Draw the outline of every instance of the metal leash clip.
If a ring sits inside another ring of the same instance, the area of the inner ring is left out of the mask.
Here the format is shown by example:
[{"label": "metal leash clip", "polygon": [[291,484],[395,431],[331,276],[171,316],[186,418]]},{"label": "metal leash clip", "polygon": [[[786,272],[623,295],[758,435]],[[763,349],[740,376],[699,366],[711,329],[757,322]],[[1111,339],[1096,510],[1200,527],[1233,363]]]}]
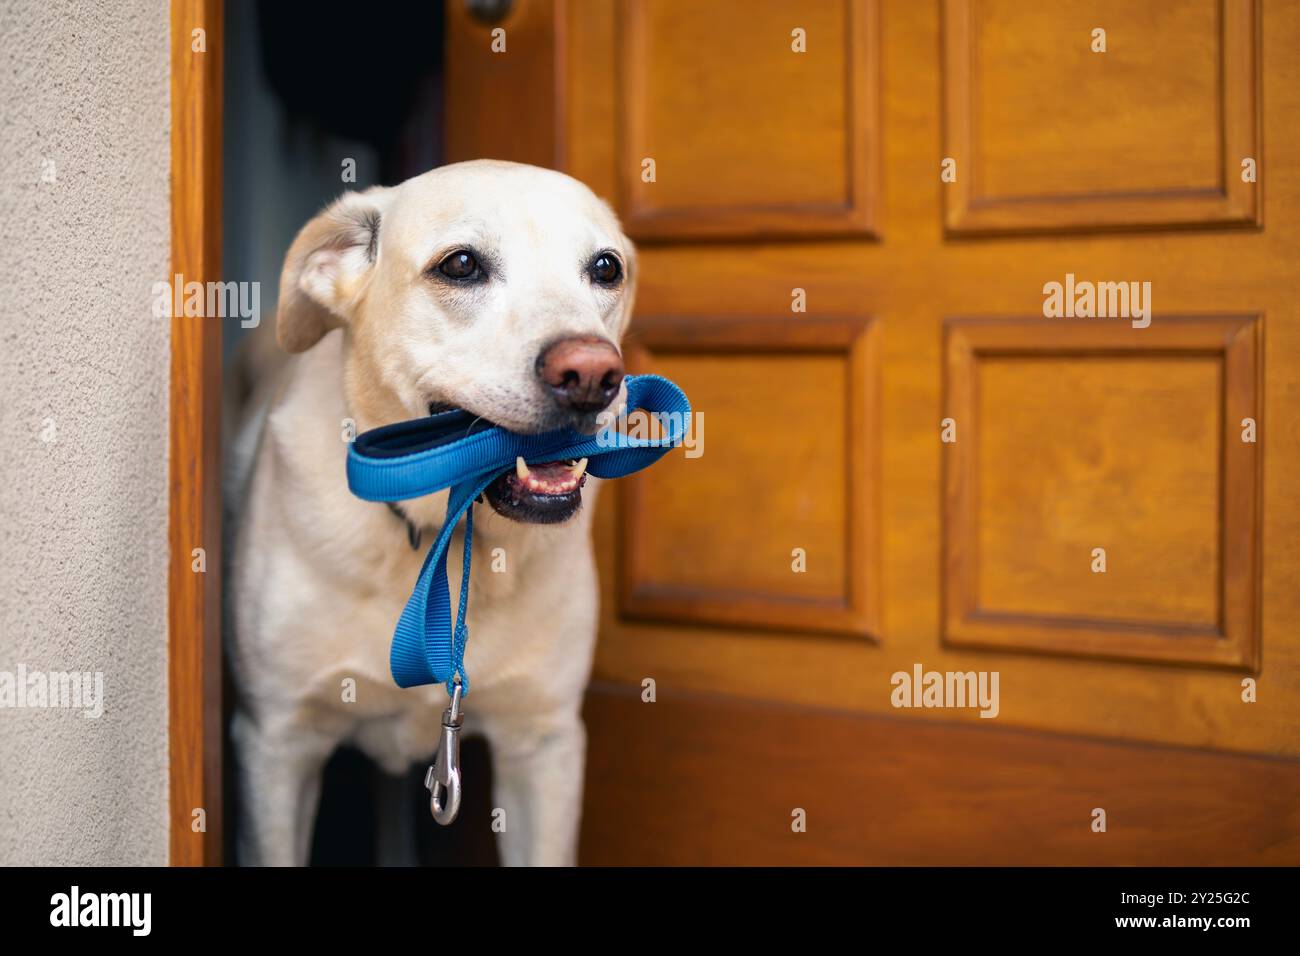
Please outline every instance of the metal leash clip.
[{"label": "metal leash clip", "polygon": [[442,720],[442,733],[438,750],[433,763],[426,772],[425,785],[431,793],[430,805],[433,818],[441,825],[448,825],[454,822],[458,815],[461,798],[461,775],[459,761],[459,735],[464,717],[460,707],[462,690],[460,680],[458,676],[454,681],[450,705],[444,712]]}]

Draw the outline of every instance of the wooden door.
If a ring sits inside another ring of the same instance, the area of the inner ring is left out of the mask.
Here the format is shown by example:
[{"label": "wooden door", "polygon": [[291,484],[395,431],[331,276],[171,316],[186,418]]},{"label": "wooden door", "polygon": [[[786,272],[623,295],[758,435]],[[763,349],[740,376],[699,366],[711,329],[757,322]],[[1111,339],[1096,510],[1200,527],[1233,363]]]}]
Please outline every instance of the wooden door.
[{"label": "wooden door", "polygon": [[[520,0],[504,21],[486,24],[449,2],[448,158],[494,155],[561,167],[610,199],[642,251],[633,363],[675,378],[704,417],[702,456],[676,455],[602,499],[597,538],[603,581],[601,638],[587,712],[590,746],[582,857],[588,863],[1300,863],[1300,425],[1300,125],[1300,6],[1265,0],[1097,0],[1093,2],[854,0]],[[999,675],[997,716],[966,707],[899,706],[898,687],[920,673]],[[1078,307],[1049,318],[1052,282]],[[1086,282],[1116,317],[1088,317]],[[505,29],[506,52],[491,52],[492,29]]]}]

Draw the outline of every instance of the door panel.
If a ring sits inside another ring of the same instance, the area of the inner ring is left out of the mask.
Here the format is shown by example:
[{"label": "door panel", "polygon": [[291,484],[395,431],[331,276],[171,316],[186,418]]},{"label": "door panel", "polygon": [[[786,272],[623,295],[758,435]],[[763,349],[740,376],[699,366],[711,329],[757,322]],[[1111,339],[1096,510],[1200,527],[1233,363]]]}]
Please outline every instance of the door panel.
[{"label": "door panel", "polygon": [[[620,608],[626,618],[839,633],[869,638],[877,628],[879,596],[878,492],[877,400],[872,390],[878,376],[875,322],[864,316],[791,323],[784,319],[742,318],[710,323],[659,316],[645,322],[632,336],[632,368],[668,375],[685,389],[695,407],[712,412],[697,421],[695,438],[701,453],[686,452],[628,480],[623,486],[619,558],[623,570]],[[754,418],[754,402],[780,394],[780,413]],[[710,444],[709,427],[725,439]]]},{"label": "door panel", "polygon": [[1128,322],[1071,326],[1036,318],[947,324],[946,408],[967,431],[946,457],[947,495],[945,519],[947,583],[946,638],[954,644],[1215,664],[1253,671],[1258,665],[1257,610],[1259,443],[1242,442],[1242,422],[1259,419],[1259,320],[1255,317],[1161,317],[1160,324],[1136,329]]},{"label": "door panel", "polygon": [[944,0],[945,155],[956,158],[959,177],[947,193],[947,223],[953,232],[1110,228],[1156,225],[1256,224],[1258,190],[1239,178],[1242,159],[1258,156],[1258,53],[1256,0],[1202,0],[1174,3],[1078,0],[1042,5],[1006,0]]},{"label": "door panel", "polygon": [[[671,355],[657,359],[654,368],[676,380],[710,415],[711,424],[725,432],[751,432],[753,441],[724,443],[695,476],[689,473],[690,460],[682,458],[643,476],[635,495],[637,506],[628,519],[637,525],[630,537],[638,547],[632,584],[637,591],[666,593],[678,589],[716,593],[723,601],[727,592],[745,592],[783,601],[843,601],[845,591],[847,539],[843,516],[848,507],[847,403],[824,403],[825,395],[847,393],[846,363],[834,357],[708,357]],[[784,414],[761,432],[752,431],[750,397],[768,392],[775,381],[789,394]],[[790,575],[789,527],[800,526],[815,558],[803,579]],[[798,462],[815,494],[772,473],[772,444],[784,448],[792,462]],[[708,534],[695,535],[702,515],[709,515]],[[743,511],[733,506],[739,497],[748,503]]]},{"label": "door panel", "polygon": [[[1300,513],[1293,477],[1300,465],[1300,334],[1293,304],[1300,299],[1300,128],[1300,7],[1282,3],[932,3],[686,4],[665,0],[519,0],[552,30],[525,40],[557,51],[555,73],[534,76],[554,94],[561,166],[614,202],[641,248],[631,363],[679,379],[704,417],[702,457],[680,455],[607,490],[596,518],[603,615],[588,720],[591,751],[583,856],[591,862],[1300,862],[1300,712]],[[995,720],[964,709],[895,708],[891,676],[924,670],[999,672],[1002,698]],[[1151,321],[1043,317],[1045,283],[1150,282]],[[450,43],[485,44],[486,28],[453,11]],[[483,119],[477,142],[500,144],[506,117]],[[1099,844],[1089,827],[1093,807],[1110,809],[1112,825]],[[791,839],[791,809],[811,806],[808,832]],[[1093,28],[1107,29],[1107,52],[1091,52]],[[1242,158],[1256,160],[1258,182],[1242,181]],[[794,30],[805,30],[806,53],[790,49]],[[945,156],[956,160],[956,181],[941,178]],[[641,701],[644,679],[655,679],[655,702]],[[1243,701],[1243,678],[1255,680],[1256,702]],[[456,158],[479,155],[471,135]]]},{"label": "door panel", "polygon": [[[1093,617],[1103,608],[1106,621],[1134,621],[1211,630],[1218,621],[1218,462],[1222,429],[1217,401],[1219,362],[1208,357],[1145,360],[1131,356],[1080,359],[1050,352],[1046,357],[990,357],[979,362],[975,387],[979,404],[969,412],[976,431],[974,481],[979,490],[973,509],[977,535],[972,556],[976,582],[975,613],[1002,615]],[[1103,543],[1117,555],[1104,574],[1094,572],[1093,546]],[[1025,463],[1022,468],[1007,468],[1008,461]]]},{"label": "door panel", "polygon": [[[846,0],[805,6],[795,26],[789,26],[788,5],[780,0],[631,0],[614,8],[618,63],[619,206],[633,239],[821,233],[869,233],[874,219],[875,179],[876,4],[870,0]],[[815,38],[819,56],[791,55],[795,29]],[[701,168],[726,170],[726,175],[705,177],[692,174]],[[654,161],[654,182],[646,182],[645,161]],[[745,70],[716,69],[717,63],[745,64]]]}]

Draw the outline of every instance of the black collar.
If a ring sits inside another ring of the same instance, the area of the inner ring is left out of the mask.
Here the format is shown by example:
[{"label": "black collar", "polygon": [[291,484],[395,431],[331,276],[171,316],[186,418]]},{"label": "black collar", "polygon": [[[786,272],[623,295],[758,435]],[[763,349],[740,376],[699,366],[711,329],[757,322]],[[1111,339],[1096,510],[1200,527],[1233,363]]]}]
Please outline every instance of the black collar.
[{"label": "black collar", "polygon": [[422,530],[413,523],[396,503],[388,502],[386,504],[388,508],[397,518],[403,522],[406,528],[408,540],[412,550],[419,550],[422,534]]}]

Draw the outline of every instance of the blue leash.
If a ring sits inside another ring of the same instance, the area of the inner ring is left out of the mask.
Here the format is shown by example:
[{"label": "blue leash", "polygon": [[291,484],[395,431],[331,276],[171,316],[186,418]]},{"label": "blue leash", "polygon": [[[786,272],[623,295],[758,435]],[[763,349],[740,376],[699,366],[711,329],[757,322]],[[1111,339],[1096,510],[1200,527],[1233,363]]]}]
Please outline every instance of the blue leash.
[{"label": "blue leash", "polygon": [[[403,688],[445,681],[454,701],[470,690],[463,660],[468,634],[466,619],[469,591],[474,500],[501,474],[513,468],[519,455],[528,463],[589,458],[588,473],[604,479],[621,477],[649,466],[683,441],[691,410],[686,396],[674,383],[656,375],[627,376],[627,414],[639,411],[660,421],[660,438],[634,437],[608,426],[591,437],[569,429],[523,436],[486,423],[461,409],[374,429],[357,437],[350,447],[346,469],[350,491],[364,500],[387,503],[410,499],[450,489],[445,521],[423,564],[413,592],[396,625],[389,663],[395,682]],[[451,608],[446,563],[452,533],[463,515],[465,519],[462,578],[455,627],[451,627]]]}]

